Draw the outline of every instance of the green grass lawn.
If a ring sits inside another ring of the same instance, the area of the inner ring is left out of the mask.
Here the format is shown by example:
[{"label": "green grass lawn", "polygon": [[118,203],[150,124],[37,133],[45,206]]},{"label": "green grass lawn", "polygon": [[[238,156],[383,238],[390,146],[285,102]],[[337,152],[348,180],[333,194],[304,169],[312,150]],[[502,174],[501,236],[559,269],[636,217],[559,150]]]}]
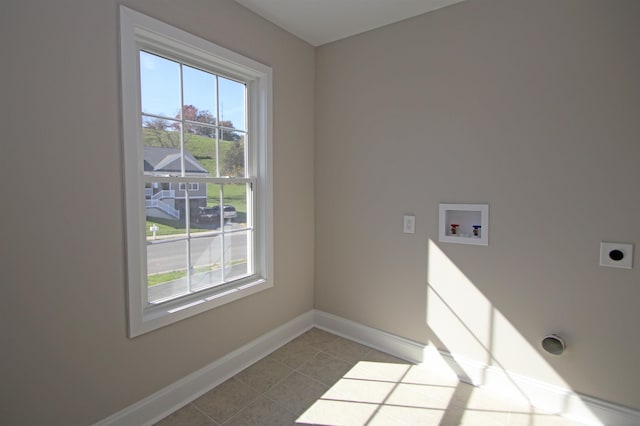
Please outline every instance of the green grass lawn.
[{"label": "green grass lawn", "polygon": [[[216,157],[216,140],[208,137],[192,134],[185,134],[185,149],[194,156],[202,166],[214,176],[217,174]],[[176,143],[179,139],[178,133],[174,131],[153,131],[147,128],[143,128],[144,146],[168,147],[179,148]],[[225,158],[231,149],[235,144],[244,143],[241,141],[235,141],[219,140],[219,152],[220,156],[219,165],[223,167]],[[225,173],[225,169],[221,169],[221,175]]]},{"label": "green grass lawn", "polygon": [[[168,272],[148,275],[147,282],[149,287],[160,284],[176,280],[183,278],[187,276],[187,269],[172,271]],[[221,267],[219,263],[216,264],[195,268],[194,274],[207,272],[217,270]],[[247,259],[236,259],[228,262],[227,267],[234,266],[239,264],[246,263]]]}]

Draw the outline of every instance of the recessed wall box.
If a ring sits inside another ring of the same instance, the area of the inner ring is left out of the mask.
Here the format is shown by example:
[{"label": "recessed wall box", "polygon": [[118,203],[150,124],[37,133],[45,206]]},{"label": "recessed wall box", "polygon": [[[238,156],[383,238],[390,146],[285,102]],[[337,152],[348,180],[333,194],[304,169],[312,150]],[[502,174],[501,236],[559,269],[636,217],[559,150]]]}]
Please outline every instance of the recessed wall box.
[{"label": "recessed wall box", "polygon": [[488,218],[489,212],[489,208],[488,204],[447,204],[441,203],[439,207],[439,241],[453,243],[479,245],[488,245],[489,222]]}]

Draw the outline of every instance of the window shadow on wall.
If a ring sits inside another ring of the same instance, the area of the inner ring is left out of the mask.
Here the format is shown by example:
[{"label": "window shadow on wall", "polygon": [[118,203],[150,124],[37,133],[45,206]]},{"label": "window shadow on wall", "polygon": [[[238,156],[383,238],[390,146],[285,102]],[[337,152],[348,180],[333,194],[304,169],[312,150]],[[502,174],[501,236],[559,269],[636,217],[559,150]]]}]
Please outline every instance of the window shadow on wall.
[{"label": "window shadow on wall", "polygon": [[435,337],[431,343],[442,350],[445,357],[462,380],[478,386],[486,386],[534,407],[542,408],[551,413],[562,415],[569,414],[591,424],[602,424],[567,383],[549,364],[541,353],[528,342],[512,324],[491,302],[441,249],[434,241],[430,240],[428,250],[428,278],[426,322]]}]

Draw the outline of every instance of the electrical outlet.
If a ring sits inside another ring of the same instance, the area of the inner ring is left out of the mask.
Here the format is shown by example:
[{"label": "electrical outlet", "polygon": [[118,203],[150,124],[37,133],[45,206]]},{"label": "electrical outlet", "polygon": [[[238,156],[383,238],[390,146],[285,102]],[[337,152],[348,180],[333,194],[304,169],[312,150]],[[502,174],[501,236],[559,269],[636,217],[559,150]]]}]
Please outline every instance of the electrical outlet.
[{"label": "electrical outlet", "polygon": [[413,215],[405,215],[404,218],[403,227],[403,231],[404,233],[413,234],[415,233],[415,216]]},{"label": "electrical outlet", "polygon": [[633,244],[629,243],[601,242],[600,251],[600,266],[629,269],[632,269],[633,251]]}]

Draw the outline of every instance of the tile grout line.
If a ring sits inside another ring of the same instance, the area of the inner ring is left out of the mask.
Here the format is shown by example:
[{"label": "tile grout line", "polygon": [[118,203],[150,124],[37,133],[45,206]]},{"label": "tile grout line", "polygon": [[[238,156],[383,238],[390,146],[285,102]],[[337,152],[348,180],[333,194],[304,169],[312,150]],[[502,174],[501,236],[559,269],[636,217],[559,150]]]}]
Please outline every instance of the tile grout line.
[{"label": "tile grout line", "polygon": [[[227,424],[247,410],[261,397],[267,400],[280,408],[286,412],[295,416],[299,415],[293,412],[275,401],[266,394],[285,381],[295,373],[296,373],[328,389],[332,386],[325,383],[300,371],[299,368],[311,362],[321,353],[348,364],[353,368],[356,363],[340,356],[340,354],[330,352],[313,344],[302,342],[307,346],[318,351],[311,357],[303,362],[297,367],[292,367],[277,358],[272,357],[274,351],[267,355],[263,359],[269,358],[279,364],[291,370],[290,372],[263,392],[258,391],[255,387],[237,377],[241,372],[236,375],[233,378],[257,392],[258,396],[253,399],[244,407],[220,425]],[[374,349],[358,343],[360,345],[369,349],[361,356],[364,357],[371,353]],[[340,339],[339,335],[326,344],[330,344]]]},{"label": "tile grout line", "polygon": [[192,405],[196,410],[202,414],[208,419],[212,421],[214,425],[218,426],[222,424],[218,422],[201,409],[193,402],[193,401],[188,404],[186,404],[183,408],[189,405]]}]

